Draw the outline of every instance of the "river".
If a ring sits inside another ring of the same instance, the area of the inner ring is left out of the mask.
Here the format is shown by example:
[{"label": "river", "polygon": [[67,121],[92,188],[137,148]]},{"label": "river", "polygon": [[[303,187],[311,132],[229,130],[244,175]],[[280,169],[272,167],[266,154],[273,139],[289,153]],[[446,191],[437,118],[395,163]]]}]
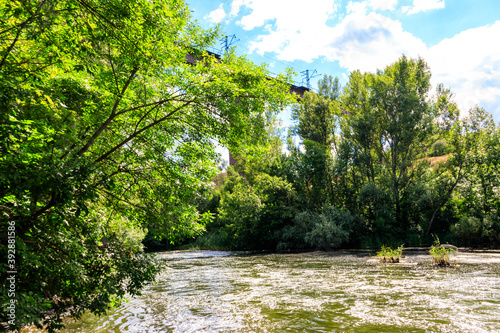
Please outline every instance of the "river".
[{"label": "river", "polygon": [[148,286],[140,297],[136,297],[103,317],[84,315],[80,320],[69,323],[65,332],[500,332],[500,252],[458,253],[453,259],[457,265],[447,268],[432,266],[427,252],[410,252],[402,264],[379,264],[365,251],[318,252],[295,254],[252,254],[237,252],[205,251],[160,252],[157,257],[168,262],[168,268],[159,275],[157,284]]}]

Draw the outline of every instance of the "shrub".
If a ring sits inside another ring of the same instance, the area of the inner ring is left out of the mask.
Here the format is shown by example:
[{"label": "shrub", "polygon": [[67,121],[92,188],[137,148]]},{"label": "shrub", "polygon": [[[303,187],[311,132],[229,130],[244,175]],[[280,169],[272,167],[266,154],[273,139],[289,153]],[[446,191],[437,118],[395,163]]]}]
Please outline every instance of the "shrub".
[{"label": "shrub", "polygon": [[472,245],[480,243],[482,225],[481,227],[481,221],[479,218],[471,216],[465,216],[460,218],[459,222],[451,226],[450,230],[454,236],[455,236],[462,242],[468,245]]},{"label": "shrub", "polygon": [[310,245],[326,249],[337,248],[343,243],[347,242],[352,228],[353,217],[349,211],[339,209],[333,206],[323,208],[321,213],[315,213],[305,212],[298,214],[297,219],[309,218],[311,226],[310,231],[305,234],[305,242]]},{"label": "shrub", "polygon": [[232,248],[249,248],[254,246],[259,240],[260,235],[256,235],[256,230],[261,220],[262,211],[263,205],[259,196],[255,189],[243,183],[239,183],[234,188],[232,193],[227,192],[223,194],[219,210],[218,219],[220,224],[225,226],[232,239]]},{"label": "shrub", "polygon": [[221,229],[215,232],[206,234],[199,237],[196,241],[194,245],[196,247],[203,250],[227,250],[231,248],[231,239],[226,231]]},{"label": "shrub", "polygon": [[471,246],[484,246],[484,244],[500,244],[500,218],[498,212],[492,212],[482,219],[472,216],[465,216],[460,219],[458,223],[454,224],[450,228],[451,233],[463,244]]},{"label": "shrub", "polygon": [[360,205],[364,211],[363,214],[368,220],[368,228],[370,234],[377,234],[381,235],[385,238],[391,237],[395,232],[395,216],[391,204],[391,195],[388,189],[371,182],[365,185],[360,191],[358,199]]},{"label": "shrub", "polygon": [[447,154],[448,149],[446,140],[442,139],[440,139],[438,140],[432,144],[431,151],[431,157],[437,156],[441,156]]}]

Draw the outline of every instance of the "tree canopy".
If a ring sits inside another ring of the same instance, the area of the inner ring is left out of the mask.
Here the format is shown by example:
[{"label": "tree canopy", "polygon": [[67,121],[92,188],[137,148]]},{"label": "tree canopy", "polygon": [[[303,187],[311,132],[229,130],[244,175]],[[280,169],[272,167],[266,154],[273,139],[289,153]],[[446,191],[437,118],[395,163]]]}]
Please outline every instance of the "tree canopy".
[{"label": "tree canopy", "polygon": [[[126,294],[138,294],[144,283],[153,279],[160,266],[148,256],[143,255],[141,241],[146,232],[172,242],[199,234],[212,215],[198,213],[195,200],[205,189],[216,170],[217,156],[214,151],[216,145],[236,146],[244,138],[258,138],[270,116],[289,102],[285,75],[269,81],[266,66],[257,66],[230,51],[219,60],[203,51],[220,37],[218,29],[204,30],[191,20],[189,7],[181,0],[156,1],[142,0],[81,0],[75,1],[31,0],[8,1],[2,0],[0,4],[0,110],[0,223],[3,231],[14,220],[16,228],[17,309],[16,327],[27,324],[47,325],[50,330],[59,327],[62,312],[69,310],[76,317],[88,309],[95,313],[102,313]],[[2,286],[6,286],[7,266],[0,266]],[[6,321],[4,309],[9,300],[2,291],[2,321]],[[2,256],[7,254],[7,239],[2,235]],[[188,53],[198,59],[194,65],[185,61]]]}]

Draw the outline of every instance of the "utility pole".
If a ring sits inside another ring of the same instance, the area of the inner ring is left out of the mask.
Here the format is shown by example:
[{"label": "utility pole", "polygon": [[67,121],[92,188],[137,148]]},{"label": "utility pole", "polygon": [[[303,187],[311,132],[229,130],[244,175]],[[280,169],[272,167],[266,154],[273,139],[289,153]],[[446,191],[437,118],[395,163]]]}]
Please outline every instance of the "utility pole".
[{"label": "utility pole", "polygon": [[228,52],[230,47],[235,43],[239,41],[239,39],[236,39],[236,35],[234,34],[231,36],[224,36],[224,38],[220,39],[220,40],[222,44],[222,51],[223,49],[225,54],[226,53]]},{"label": "utility pole", "polygon": [[310,82],[311,79],[320,75],[322,74],[315,74],[318,72],[315,70],[304,70],[306,71],[302,71],[301,73],[304,78],[303,77],[302,82],[306,81],[306,86],[308,89],[312,89]]}]

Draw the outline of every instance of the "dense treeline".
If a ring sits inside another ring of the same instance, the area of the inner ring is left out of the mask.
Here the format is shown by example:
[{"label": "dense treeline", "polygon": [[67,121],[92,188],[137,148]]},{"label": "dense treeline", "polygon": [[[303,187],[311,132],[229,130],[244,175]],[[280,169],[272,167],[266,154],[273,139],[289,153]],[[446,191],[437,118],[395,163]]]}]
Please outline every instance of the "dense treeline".
[{"label": "dense treeline", "polygon": [[[216,143],[231,146],[254,135],[259,138],[269,117],[289,103],[285,74],[270,82],[267,70],[229,52],[218,60],[202,51],[222,37],[218,29],[204,30],[191,20],[189,9],[182,0],[21,0],[0,0],[0,183],[0,324],[8,323],[12,329],[31,324],[46,326],[51,331],[58,328],[65,312],[77,317],[87,310],[100,315],[127,295],[139,294],[143,286],[153,279],[162,266],[143,252],[142,240],[145,236],[174,243],[202,232],[211,214],[200,214],[197,209],[199,196],[215,174],[217,162]],[[191,54],[199,60],[195,65],[186,62],[186,54]]]},{"label": "dense treeline", "polygon": [[[213,212],[214,218],[207,226],[208,234],[198,239],[197,244],[202,247],[245,249],[277,249],[332,248],[342,246],[372,246],[386,244],[422,245],[431,243],[433,233],[442,239],[464,246],[494,247],[500,245],[500,129],[485,110],[475,107],[461,118],[451,91],[440,85],[434,95],[430,91],[430,71],[424,60],[403,58],[376,73],[352,72],[345,87],[341,89],[337,79],[326,76],[320,81],[318,93],[308,91],[291,112],[297,124],[289,134],[287,151],[282,153],[282,143],[275,129],[268,129],[268,142],[263,145],[248,145],[246,150],[237,156],[238,164],[228,167],[227,176],[212,189],[199,206],[201,212]],[[293,143],[293,136],[299,136],[301,144],[297,146]]]}]

